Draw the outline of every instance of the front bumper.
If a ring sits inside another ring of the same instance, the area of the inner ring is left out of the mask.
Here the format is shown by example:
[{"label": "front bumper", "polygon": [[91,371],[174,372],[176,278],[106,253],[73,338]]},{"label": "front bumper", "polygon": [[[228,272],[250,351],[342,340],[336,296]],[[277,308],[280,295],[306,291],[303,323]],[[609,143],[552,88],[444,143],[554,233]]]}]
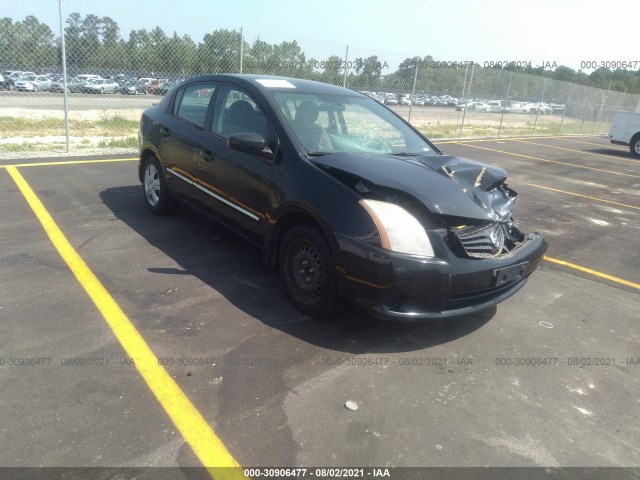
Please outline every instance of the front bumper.
[{"label": "front bumper", "polygon": [[[436,319],[464,315],[489,308],[509,298],[524,286],[528,277],[537,267],[549,246],[542,235],[535,233],[529,236],[522,246],[506,255],[496,258],[473,259],[456,257],[446,246],[444,236],[440,236],[441,244],[434,247],[439,258],[422,258],[386,251],[351,237],[335,235],[341,252],[337,259],[338,291],[374,316],[385,319],[416,320]],[[507,270],[511,272],[505,281],[497,277]]]}]

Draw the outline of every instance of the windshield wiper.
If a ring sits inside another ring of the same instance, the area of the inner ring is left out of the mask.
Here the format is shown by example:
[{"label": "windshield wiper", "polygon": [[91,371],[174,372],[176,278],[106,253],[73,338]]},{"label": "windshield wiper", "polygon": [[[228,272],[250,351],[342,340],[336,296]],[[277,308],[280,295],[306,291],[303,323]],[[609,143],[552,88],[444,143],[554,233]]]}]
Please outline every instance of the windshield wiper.
[{"label": "windshield wiper", "polygon": [[411,153],[409,152],[402,152],[398,153],[390,153],[386,155],[397,156],[410,156],[408,157],[421,156],[425,154],[426,153],[418,152]]},{"label": "windshield wiper", "polygon": [[327,155],[333,153],[333,152],[314,151],[312,152],[307,152],[307,155],[310,156],[322,156]]}]

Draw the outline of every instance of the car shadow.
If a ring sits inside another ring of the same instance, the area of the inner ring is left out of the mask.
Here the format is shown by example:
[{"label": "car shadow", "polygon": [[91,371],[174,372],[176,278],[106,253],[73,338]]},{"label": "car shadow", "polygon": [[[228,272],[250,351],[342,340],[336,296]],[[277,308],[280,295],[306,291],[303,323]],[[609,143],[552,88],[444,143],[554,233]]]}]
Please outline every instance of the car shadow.
[{"label": "car shadow", "polygon": [[616,150],[608,148],[596,148],[587,150],[589,153],[620,157],[621,158],[632,159],[634,158],[629,151]]},{"label": "car shadow", "polygon": [[156,216],[149,211],[144,203],[140,185],[109,188],[100,193],[100,198],[118,219],[178,264],[181,268],[161,268],[150,265],[146,268],[150,273],[170,275],[193,275],[223,296],[237,308],[267,325],[319,347],[356,354],[414,351],[449,342],[472,332],[487,323],[496,313],[496,307],[484,311],[451,319],[414,322],[380,321],[350,306],[345,306],[341,312],[331,317],[317,320],[304,315],[292,306],[280,285],[277,273],[263,265],[260,251],[251,244],[197,212],[185,207],[174,215]]}]

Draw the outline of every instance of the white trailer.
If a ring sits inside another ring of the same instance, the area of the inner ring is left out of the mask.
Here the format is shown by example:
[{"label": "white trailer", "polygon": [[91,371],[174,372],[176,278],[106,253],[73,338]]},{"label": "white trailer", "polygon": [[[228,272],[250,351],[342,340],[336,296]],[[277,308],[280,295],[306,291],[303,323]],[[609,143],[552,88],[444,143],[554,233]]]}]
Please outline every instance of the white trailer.
[{"label": "white trailer", "polygon": [[621,111],[617,111],[614,115],[608,136],[612,144],[625,145],[630,146],[630,151],[633,156],[640,158],[640,113]]}]

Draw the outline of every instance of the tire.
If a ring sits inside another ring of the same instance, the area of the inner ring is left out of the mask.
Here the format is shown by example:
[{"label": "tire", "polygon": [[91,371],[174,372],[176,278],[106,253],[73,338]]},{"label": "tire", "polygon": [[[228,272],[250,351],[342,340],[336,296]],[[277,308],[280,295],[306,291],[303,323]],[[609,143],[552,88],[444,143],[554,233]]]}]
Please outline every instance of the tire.
[{"label": "tire", "polygon": [[153,156],[149,156],[145,161],[143,168],[143,193],[147,207],[154,213],[160,215],[168,214],[176,210],[177,204],[176,200],[172,197],[167,186],[158,160]]},{"label": "tire", "polygon": [[337,310],[338,304],[335,273],[335,266],[326,242],[320,233],[310,225],[300,225],[290,229],[284,237],[280,246],[279,259],[279,269],[281,281],[291,301],[297,309],[307,315],[318,317],[329,316]]},{"label": "tire", "polygon": [[101,88],[100,90],[100,94],[103,95],[104,95],[105,91],[104,88]]},{"label": "tire", "polygon": [[637,134],[631,139],[630,144],[630,151],[631,155],[637,158],[640,158],[640,134]]},{"label": "tire", "polygon": [[487,113],[487,110],[486,109],[482,109],[481,112],[482,113]]},{"label": "tire", "polygon": [[38,86],[36,85],[34,85],[33,90],[34,93],[37,93],[38,91]]}]

